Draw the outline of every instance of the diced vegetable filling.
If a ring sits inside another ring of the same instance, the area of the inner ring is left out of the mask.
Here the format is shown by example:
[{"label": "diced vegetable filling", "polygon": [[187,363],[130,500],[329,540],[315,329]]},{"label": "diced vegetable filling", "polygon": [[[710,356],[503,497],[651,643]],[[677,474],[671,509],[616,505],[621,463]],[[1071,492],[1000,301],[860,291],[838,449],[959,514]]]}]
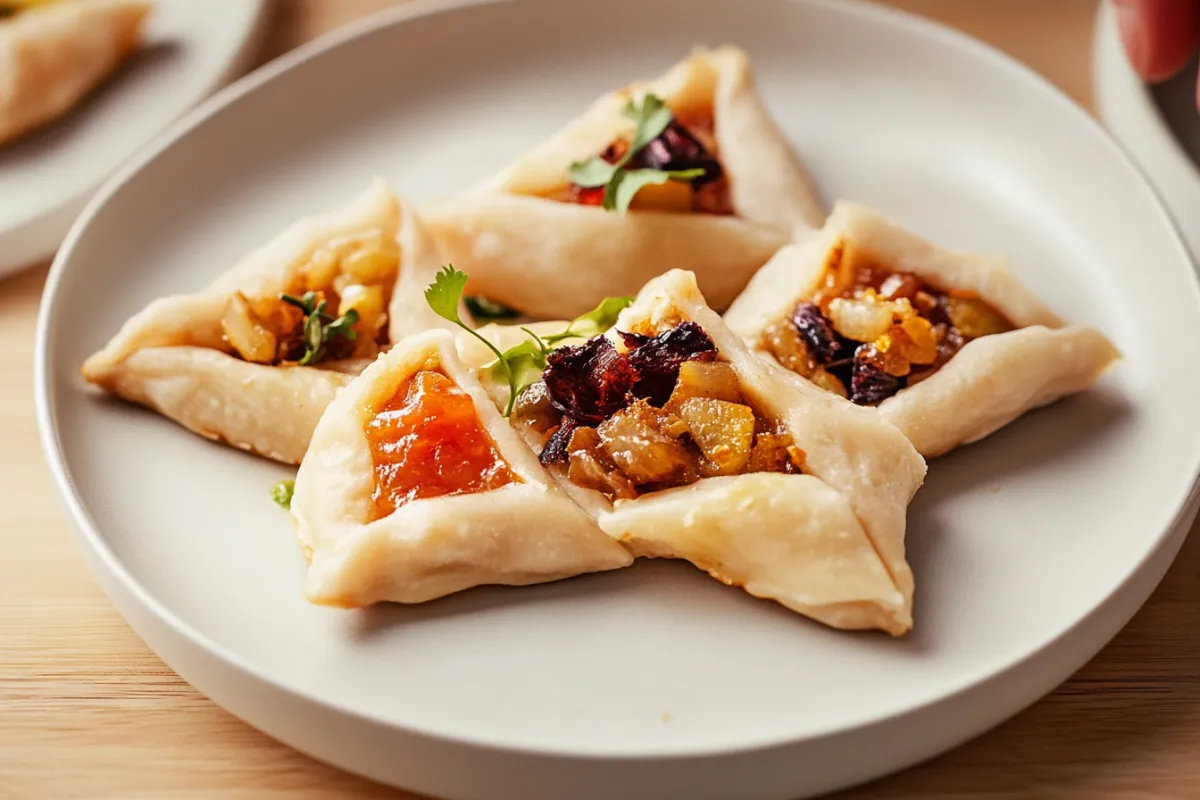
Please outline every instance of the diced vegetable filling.
[{"label": "diced vegetable filling", "polygon": [[387,516],[406,503],[417,499],[480,492],[498,488],[518,480],[482,426],[471,398],[442,373],[430,370],[421,370],[400,386],[391,400],[377,412],[367,425],[366,432],[372,455],[375,475],[373,498],[380,517]]},{"label": "diced vegetable filling", "polygon": [[716,347],[700,326],[687,320],[654,335],[620,332],[624,348],[620,351],[611,339],[599,335],[576,347],[562,347],[550,353],[542,379],[521,393],[514,412],[516,420],[545,440],[539,457],[544,465],[563,465],[570,480],[580,486],[600,491],[612,500],[631,499],[650,491],[693,483],[701,478],[764,471],[799,473],[804,468],[804,455],[788,435],[757,413],[747,399],[732,365],[718,359]]},{"label": "diced vegetable filling", "polygon": [[239,292],[230,298],[221,321],[223,334],[233,353],[245,361],[268,365],[316,365],[325,361],[349,358],[374,358],[387,343],[387,308],[399,265],[399,249],[395,241],[375,234],[338,241],[315,251],[283,293],[252,297]]},{"label": "diced vegetable filling", "polygon": [[983,336],[1010,331],[1015,327],[1002,313],[971,292],[939,289],[912,273],[888,270],[857,257],[842,247],[834,248],[817,293],[811,299],[799,301],[789,314],[764,329],[759,345],[787,368],[819,385],[860,405],[875,405],[928,377],[950,360],[967,342]]},{"label": "diced vegetable filling", "polygon": [[601,153],[585,162],[573,164],[569,172],[572,183],[552,198],[564,202],[596,206],[623,213],[628,208],[663,211],[732,214],[733,210],[724,169],[719,161],[712,114],[696,115],[686,121],[678,120],[663,99],[651,94],[637,99],[631,98],[622,113],[635,124],[631,136],[616,140]]},{"label": "diced vegetable filling", "polygon": [[[630,203],[632,209],[704,213],[726,215],[733,214],[727,181],[720,163],[713,154],[716,148],[710,125],[689,128],[674,120],[660,135],[630,159],[628,168],[679,171],[703,169],[703,175],[690,180],[673,180],[641,187]],[[579,204],[599,206],[603,204],[605,187],[584,187],[572,182],[565,200]],[[617,163],[628,150],[630,142],[622,138],[609,146],[599,157],[611,164]]]}]

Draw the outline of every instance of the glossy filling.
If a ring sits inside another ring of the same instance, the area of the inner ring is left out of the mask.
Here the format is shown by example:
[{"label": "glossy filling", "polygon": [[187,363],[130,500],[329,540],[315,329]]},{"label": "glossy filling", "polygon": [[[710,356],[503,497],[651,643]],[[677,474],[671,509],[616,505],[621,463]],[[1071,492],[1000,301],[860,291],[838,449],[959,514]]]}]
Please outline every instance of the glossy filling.
[{"label": "glossy filling", "polygon": [[875,405],[933,374],[971,340],[1016,328],[1002,313],[972,292],[940,289],[914,274],[890,270],[855,256],[843,246],[834,249],[817,292],[811,299],[799,301],[789,314],[764,329],[758,346],[771,354],[785,367],[859,405]]},{"label": "glossy filling", "polygon": [[498,488],[518,480],[481,425],[471,398],[442,373],[426,370],[416,373],[398,389],[395,395],[368,423],[366,432],[372,455],[375,476],[374,501],[381,517],[388,515],[404,504],[417,499],[480,492]]},{"label": "glossy filling", "polygon": [[238,291],[228,301],[221,323],[223,335],[234,355],[246,361],[267,365],[301,364],[315,366],[328,361],[355,358],[373,359],[387,344],[386,312],[399,267],[400,249],[394,240],[375,233],[341,239],[316,250],[301,268],[285,292],[261,296],[248,296]]},{"label": "glossy filling", "polygon": [[[705,170],[703,175],[689,181],[668,180],[665,184],[643,186],[633,198],[629,208],[636,209],[728,215],[733,213],[727,179],[716,155],[717,151],[712,118],[698,118],[686,124],[675,119],[629,161],[627,168],[673,171],[699,168]],[[585,205],[602,206],[605,187],[583,187],[572,183],[558,200]],[[626,154],[630,142],[620,138],[599,155],[608,163],[616,163]]]},{"label": "glossy filling", "polygon": [[579,486],[600,491],[611,500],[631,499],[659,489],[690,484],[702,478],[764,471],[798,473],[804,469],[804,454],[785,431],[779,430],[752,408],[731,365],[718,359],[716,348],[701,327],[692,322],[684,322],[655,335],[619,333],[625,348],[619,351],[610,339],[600,335],[579,346],[559,348],[550,354],[542,380],[528,388],[518,400],[514,418],[544,441],[540,456],[543,465],[565,467],[568,478]]}]

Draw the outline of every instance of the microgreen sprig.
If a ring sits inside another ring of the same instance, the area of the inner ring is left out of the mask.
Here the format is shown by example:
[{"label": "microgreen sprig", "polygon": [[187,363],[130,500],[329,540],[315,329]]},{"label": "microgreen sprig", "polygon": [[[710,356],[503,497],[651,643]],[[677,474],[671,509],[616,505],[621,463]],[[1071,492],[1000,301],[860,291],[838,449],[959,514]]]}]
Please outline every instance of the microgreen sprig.
[{"label": "microgreen sprig", "polygon": [[[604,299],[596,308],[572,321],[562,332],[540,336],[528,328],[521,327],[531,338],[505,351],[501,359],[507,361],[515,377],[513,391],[517,396],[526,388],[539,380],[547,365],[547,357],[555,345],[567,339],[586,339],[602,334],[614,325],[620,312],[634,301],[632,297],[610,297]],[[503,368],[498,363],[491,366],[493,380],[498,380],[500,376],[497,371]]]},{"label": "microgreen sprig", "polygon": [[437,274],[434,281],[425,291],[424,296],[431,309],[444,319],[458,326],[479,340],[495,354],[501,366],[511,393],[504,416],[510,416],[517,393],[517,385],[514,373],[509,363],[497,347],[461,320],[458,309],[468,278],[467,274],[456,269],[451,265],[446,265]]},{"label": "microgreen sprig", "polygon": [[298,363],[303,366],[317,362],[322,357],[329,342],[335,337],[344,336],[352,340],[357,337],[353,327],[359,320],[359,313],[354,308],[335,319],[325,312],[327,302],[322,298],[318,303],[316,293],[309,291],[299,298],[286,294],[280,296],[283,301],[300,309],[305,315],[303,334],[305,353]]},{"label": "microgreen sprig", "polygon": [[273,501],[284,509],[290,509],[291,502],[294,492],[295,484],[295,480],[282,480],[275,484],[271,490],[271,496]]},{"label": "microgreen sprig", "polygon": [[621,113],[635,123],[634,134],[623,156],[616,163],[610,163],[597,155],[584,162],[573,163],[569,169],[569,176],[574,183],[585,188],[605,187],[602,205],[604,209],[624,214],[635,196],[644,186],[665,184],[669,180],[690,181],[703,176],[706,172],[702,167],[684,170],[629,169],[627,165],[643,149],[666,130],[674,118],[670,109],[660,97],[649,93],[643,96],[640,104],[631,97]]},{"label": "microgreen sprig", "polygon": [[461,328],[480,341],[497,356],[497,360],[486,367],[495,381],[507,383],[510,392],[504,416],[510,416],[518,396],[525,388],[539,380],[546,367],[546,358],[557,343],[570,338],[589,338],[603,333],[613,326],[620,312],[634,301],[629,297],[610,297],[605,299],[593,310],[575,319],[561,332],[540,337],[526,326],[521,328],[530,338],[502,352],[491,342],[461,320],[458,310],[468,278],[467,274],[447,264],[437,274],[434,281],[425,291],[425,299],[433,311],[443,318]]}]

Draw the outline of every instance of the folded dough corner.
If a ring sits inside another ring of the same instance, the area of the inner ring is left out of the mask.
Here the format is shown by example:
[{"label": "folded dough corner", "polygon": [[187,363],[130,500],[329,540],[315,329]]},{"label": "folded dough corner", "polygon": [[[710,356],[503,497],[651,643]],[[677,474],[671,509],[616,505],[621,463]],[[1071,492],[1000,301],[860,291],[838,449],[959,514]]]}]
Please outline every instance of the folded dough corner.
[{"label": "folded dough corner", "polygon": [[[317,421],[335,394],[382,349],[405,334],[447,324],[426,305],[422,293],[439,268],[440,257],[408,203],[402,203],[382,180],[376,180],[359,196],[334,210],[302,219],[241,260],[201,292],[157,299],[129,320],[103,349],[89,358],[81,369],[86,379],[116,395],[151,408],[200,435],[286,463],[300,463]],[[322,339],[321,323],[352,310],[357,318],[350,334]],[[284,295],[303,296],[310,291],[313,306],[325,301],[324,315],[304,311],[279,299]],[[303,352],[309,359],[305,366],[296,365]]]},{"label": "folded dough corner", "polygon": [[[632,339],[644,342],[686,323],[698,325],[716,347],[706,360],[733,369],[744,400],[764,425],[793,441],[802,470],[754,471],[744,462],[730,474],[710,474],[669,488],[645,485],[635,497],[612,497],[591,484],[576,482],[576,458],[547,467],[564,491],[610,535],[637,556],[684,558],[718,579],[839,629],[881,629],[898,636],[912,627],[913,576],[904,556],[906,508],[925,476],[925,463],[906,439],[870,409],[860,408],[806,383],[788,379],[781,368],[753,355],[705,303],[692,274],[676,270],[649,282],[607,335],[618,349]],[[461,334],[458,349],[497,405],[507,402],[507,387],[494,381],[486,353]],[[532,452],[545,453],[547,428],[526,424],[517,413],[510,421]],[[515,326],[489,326],[479,330],[502,348],[520,340]]]},{"label": "folded dough corner", "polygon": [[[730,329],[769,361],[788,364],[790,372],[853,396],[855,382],[887,384],[876,396],[864,391],[862,401],[900,429],[925,457],[933,457],[991,434],[1028,411],[1090,387],[1119,357],[1119,352],[1101,332],[1089,327],[1065,323],[1013,275],[1002,258],[952,251],[938,246],[860,205],[839,201],[820,233],[783,248],[758,272],[723,317]],[[847,338],[826,348],[828,353],[838,346],[844,351],[825,358],[817,329],[824,325],[838,335],[872,327],[870,320],[879,311],[885,316],[881,326],[865,338]],[[927,357],[915,354],[923,348],[912,340],[923,328],[930,339]],[[838,383],[836,375],[854,361],[851,380]],[[869,355],[861,373],[857,363]]]},{"label": "folded dough corner", "polygon": [[472,373],[460,362],[451,333],[436,330],[407,337],[370,366],[334,400],[318,424],[297,477],[291,508],[301,543],[310,560],[304,594],[315,603],[356,608],[382,601],[418,603],[483,584],[526,585],[627,566],[633,558],[569,499],[501,416]]},{"label": "folded dough corner", "polygon": [[[713,308],[725,309],[753,274],[798,229],[818,228],[825,215],[803,166],[757,94],[748,55],[733,46],[697,50],[657,80],[636,83],[599,98],[586,112],[482,185],[459,196],[430,203],[421,210],[430,231],[451,262],[472,276],[468,290],[542,318],[573,318],[604,297],[633,294],[650,279],[675,267],[693,271]],[[693,194],[712,194],[719,209],[692,207],[690,188],[682,184],[650,201],[650,187],[641,188],[627,214],[615,213],[583,199],[569,174],[572,165],[627,146],[634,127],[624,110],[628,103],[652,95],[662,98],[681,127],[672,141],[686,150],[704,153],[721,177]]]}]

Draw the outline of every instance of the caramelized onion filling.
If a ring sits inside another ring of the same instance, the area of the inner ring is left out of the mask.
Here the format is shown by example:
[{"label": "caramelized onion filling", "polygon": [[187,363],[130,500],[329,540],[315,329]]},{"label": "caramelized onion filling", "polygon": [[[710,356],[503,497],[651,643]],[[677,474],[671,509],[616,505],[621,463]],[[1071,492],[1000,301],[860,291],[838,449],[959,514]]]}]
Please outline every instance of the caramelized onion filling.
[{"label": "caramelized onion filling", "polygon": [[660,489],[691,484],[702,478],[765,471],[797,473],[804,469],[804,454],[785,431],[777,429],[751,406],[731,365],[718,359],[716,348],[703,330],[693,322],[683,322],[656,335],[620,333],[626,349],[620,350],[605,336],[596,337],[579,346],[561,348],[550,354],[542,380],[532,385],[519,398],[513,418],[544,442],[539,458],[545,466],[559,465],[574,484],[601,492],[611,500],[629,499]]}]

